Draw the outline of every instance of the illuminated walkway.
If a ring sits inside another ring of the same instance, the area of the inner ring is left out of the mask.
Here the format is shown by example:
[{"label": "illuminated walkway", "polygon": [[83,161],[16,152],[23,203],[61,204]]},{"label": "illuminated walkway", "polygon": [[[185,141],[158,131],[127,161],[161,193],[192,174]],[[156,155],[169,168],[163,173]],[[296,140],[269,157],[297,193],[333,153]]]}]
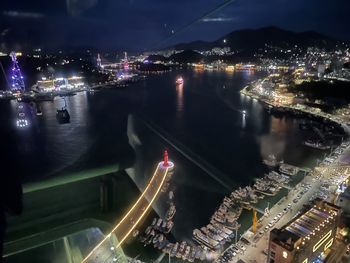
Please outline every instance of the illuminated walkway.
[{"label": "illuminated walkway", "polygon": [[[145,189],[139,198],[121,220],[105,238],[88,254],[82,262],[90,262],[88,263],[97,262],[101,263],[104,262],[113,262],[114,253],[124,242],[135,229],[146,214],[152,209],[152,205],[157,198],[167,179],[172,173],[174,166],[172,162],[168,161],[168,156],[165,150],[164,157],[164,161],[159,163],[151,179],[148,183]],[[116,246],[112,245],[115,243],[111,240],[115,238],[119,241]]]}]

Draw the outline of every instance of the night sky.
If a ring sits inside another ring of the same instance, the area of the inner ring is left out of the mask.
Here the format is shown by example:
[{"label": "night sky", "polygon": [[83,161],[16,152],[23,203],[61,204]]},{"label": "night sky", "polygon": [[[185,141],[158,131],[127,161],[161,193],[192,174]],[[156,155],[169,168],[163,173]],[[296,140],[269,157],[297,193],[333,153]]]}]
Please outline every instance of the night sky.
[{"label": "night sky", "polygon": [[[87,46],[108,49],[117,49],[136,50],[153,49],[160,46],[168,46],[175,43],[197,40],[214,40],[234,30],[248,28],[256,28],[273,25],[290,30],[299,31],[312,30],[341,39],[350,40],[349,16],[350,0],[238,0],[234,1],[212,0],[49,0],[2,0],[0,7],[0,48],[5,48],[15,44],[17,48],[34,45],[40,47]],[[219,8],[225,2],[230,2]]]}]

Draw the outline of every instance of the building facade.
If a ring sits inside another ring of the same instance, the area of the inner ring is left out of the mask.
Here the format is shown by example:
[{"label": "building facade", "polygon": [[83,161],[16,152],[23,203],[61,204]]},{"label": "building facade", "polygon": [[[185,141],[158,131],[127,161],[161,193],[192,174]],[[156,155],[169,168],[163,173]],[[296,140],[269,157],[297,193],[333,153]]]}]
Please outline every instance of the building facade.
[{"label": "building facade", "polygon": [[311,263],[324,252],[326,252],[332,245],[337,231],[337,227],[339,223],[340,212],[340,208],[337,206],[320,199],[315,199],[312,204],[305,206],[301,213],[291,221],[279,229],[273,229],[270,233],[270,237],[268,251],[268,263]]}]

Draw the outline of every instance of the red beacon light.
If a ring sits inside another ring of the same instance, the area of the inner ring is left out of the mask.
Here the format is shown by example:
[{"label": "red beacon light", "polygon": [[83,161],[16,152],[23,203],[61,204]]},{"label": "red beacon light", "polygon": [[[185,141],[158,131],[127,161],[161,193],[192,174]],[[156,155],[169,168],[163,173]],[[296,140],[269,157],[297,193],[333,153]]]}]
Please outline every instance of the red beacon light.
[{"label": "red beacon light", "polygon": [[163,164],[165,167],[169,166],[168,159],[168,154],[167,150],[164,151],[163,160]]}]

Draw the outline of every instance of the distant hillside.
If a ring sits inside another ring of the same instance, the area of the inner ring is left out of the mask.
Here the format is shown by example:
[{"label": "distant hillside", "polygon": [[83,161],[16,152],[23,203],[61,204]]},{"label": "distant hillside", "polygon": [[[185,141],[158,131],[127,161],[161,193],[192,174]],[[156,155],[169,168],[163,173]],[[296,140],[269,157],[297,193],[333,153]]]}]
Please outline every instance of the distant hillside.
[{"label": "distant hillside", "polygon": [[195,63],[200,62],[203,58],[203,56],[197,52],[196,52],[192,50],[184,50],[183,52],[177,53],[170,56],[169,59],[172,61],[182,63]]},{"label": "distant hillside", "polygon": [[301,33],[284,30],[276,27],[265,27],[258,29],[249,29],[234,31],[212,42],[198,41],[188,43],[184,43],[176,45],[173,48],[177,50],[185,50],[189,49],[198,50],[208,50],[217,47],[229,47],[233,50],[244,51],[253,51],[262,48],[267,44],[273,46],[283,48],[290,48],[296,45],[303,48],[313,46],[323,48],[333,48],[342,41],[311,31],[299,32]]}]

